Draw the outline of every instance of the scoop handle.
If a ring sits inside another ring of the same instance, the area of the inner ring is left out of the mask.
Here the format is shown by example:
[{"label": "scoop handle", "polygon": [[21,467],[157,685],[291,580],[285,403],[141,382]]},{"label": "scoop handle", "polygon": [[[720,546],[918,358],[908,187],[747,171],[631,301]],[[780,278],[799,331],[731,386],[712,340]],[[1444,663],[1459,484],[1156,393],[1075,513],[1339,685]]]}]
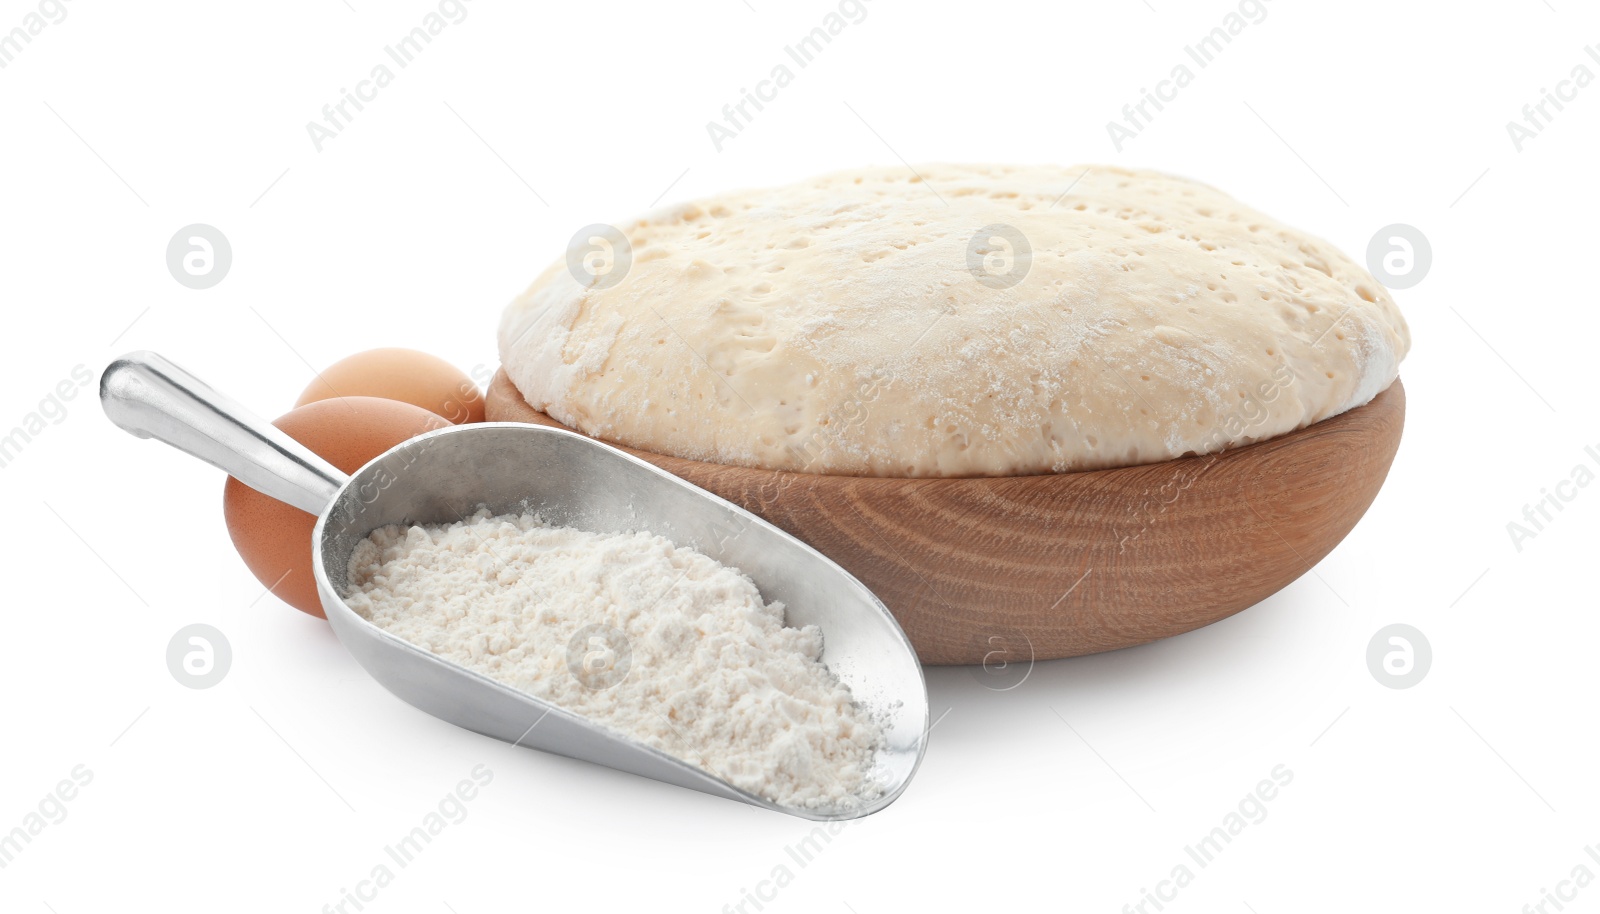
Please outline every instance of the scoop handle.
[{"label": "scoop handle", "polygon": [[111,361],[99,380],[102,407],[112,422],[137,437],[158,439],[220,468],[257,491],[314,515],[321,515],[348,477],[315,453],[157,353],[139,350]]}]

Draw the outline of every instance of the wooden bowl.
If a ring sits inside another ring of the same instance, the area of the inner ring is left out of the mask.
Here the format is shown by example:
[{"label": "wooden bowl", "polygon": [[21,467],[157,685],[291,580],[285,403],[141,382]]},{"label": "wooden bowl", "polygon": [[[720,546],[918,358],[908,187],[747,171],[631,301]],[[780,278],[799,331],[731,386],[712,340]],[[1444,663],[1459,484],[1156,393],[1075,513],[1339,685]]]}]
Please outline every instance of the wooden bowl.
[{"label": "wooden bowl", "polygon": [[[862,580],[893,611],[925,664],[957,664],[1059,658],[1132,646],[1202,627],[1251,606],[1307,572],[1342,540],[1374,500],[1400,444],[1405,408],[1405,393],[1399,380],[1369,404],[1286,435],[1218,454],[1117,469],[1028,476],[913,479],[806,474],[722,465],[621,448],[751,511],[811,544]],[[502,369],[487,391],[487,419],[566,428],[528,405]]]}]

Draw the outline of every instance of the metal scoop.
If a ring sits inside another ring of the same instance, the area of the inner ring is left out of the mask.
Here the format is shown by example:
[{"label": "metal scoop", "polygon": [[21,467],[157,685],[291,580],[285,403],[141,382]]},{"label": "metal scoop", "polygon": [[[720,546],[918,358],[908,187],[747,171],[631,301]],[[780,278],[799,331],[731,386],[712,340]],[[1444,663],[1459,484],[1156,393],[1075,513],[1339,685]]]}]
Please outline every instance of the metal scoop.
[{"label": "metal scoop", "polygon": [[[511,743],[595,763],[675,785],[814,820],[860,817],[881,810],[902,793],[920,763],[926,744],[929,705],[921,667],[903,631],[882,603],[856,579],[808,545],[745,510],[608,445],[571,432],[515,423],[475,423],[431,432],[395,446],[350,477],[155,352],[136,352],[111,362],[100,380],[101,403],[114,423],[140,438],[154,437],[219,467],[258,491],[320,517],[314,531],[315,577],[329,623],[352,655],[381,685],[406,702],[447,722]],[[826,640],[822,660],[872,716],[885,724],[886,746],[877,755],[872,775],[882,791],[880,797],[851,808],[811,809],[779,806],[695,766],[561,708],[461,667],[389,634],[357,615],[342,601],[352,549],[374,529],[385,525],[455,523],[482,506],[497,514],[537,512],[549,523],[602,533],[647,530],[747,573],[766,600],[783,602],[788,626],[819,625]]]}]

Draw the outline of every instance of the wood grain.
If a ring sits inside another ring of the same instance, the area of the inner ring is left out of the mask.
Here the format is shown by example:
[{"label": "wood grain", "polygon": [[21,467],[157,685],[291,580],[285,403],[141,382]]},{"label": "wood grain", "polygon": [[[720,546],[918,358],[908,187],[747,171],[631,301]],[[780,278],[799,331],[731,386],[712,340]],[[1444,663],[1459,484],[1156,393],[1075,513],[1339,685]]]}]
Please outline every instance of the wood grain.
[{"label": "wood grain", "polygon": [[[1302,575],[1335,548],[1375,499],[1400,444],[1405,408],[1405,391],[1398,380],[1369,404],[1287,435],[1220,454],[1110,470],[997,478],[901,479],[805,474],[727,466],[623,449],[757,514],[813,545],[862,580],[894,612],[925,664],[981,663],[987,657],[1048,659],[1118,649],[1193,630],[1252,606]],[[566,428],[528,405],[502,370],[494,377],[487,396],[487,418]]]}]

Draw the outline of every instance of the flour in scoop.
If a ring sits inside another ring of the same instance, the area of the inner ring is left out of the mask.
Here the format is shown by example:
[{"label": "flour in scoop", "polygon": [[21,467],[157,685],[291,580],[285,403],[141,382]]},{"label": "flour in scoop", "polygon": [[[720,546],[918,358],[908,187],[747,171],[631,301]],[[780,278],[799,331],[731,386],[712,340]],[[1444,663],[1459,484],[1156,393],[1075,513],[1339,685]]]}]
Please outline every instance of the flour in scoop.
[{"label": "flour in scoop", "polygon": [[463,523],[379,528],[356,547],[349,565],[348,606],[378,627],[443,658],[621,732],[782,806],[848,808],[880,795],[870,772],[883,730],[854,700],[851,692],[820,660],[824,634],[815,626],[785,627],[783,604],[766,602],[746,574],[649,532],[600,534],[547,524],[533,514],[494,516],[484,509]]}]

